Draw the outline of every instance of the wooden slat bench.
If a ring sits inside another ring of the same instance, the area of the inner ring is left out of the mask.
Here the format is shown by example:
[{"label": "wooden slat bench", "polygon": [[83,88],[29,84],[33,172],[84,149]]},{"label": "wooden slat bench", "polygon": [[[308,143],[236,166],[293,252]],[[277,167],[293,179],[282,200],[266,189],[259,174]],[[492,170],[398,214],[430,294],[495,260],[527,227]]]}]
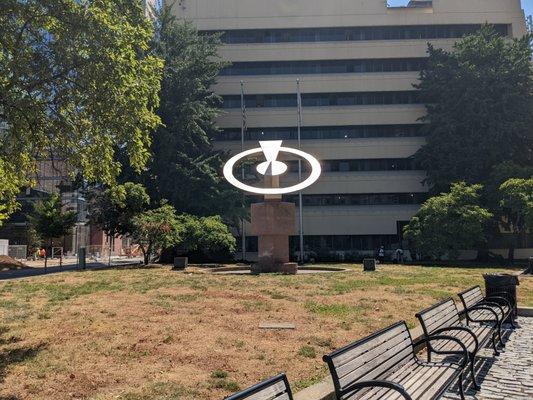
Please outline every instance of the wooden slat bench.
[{"label": "wooden slat bench", "polygon": [[[466,347],[469,353],[470,363],[470,370],[474,388],[479,389],[475,374],[475,358],[480,348],[484,347],[490,341],[493,347],[495,355],[499,354],[496,346],[498,322],[496,314],[489,309],[479,309],[482,311],[486,311],[492,314],[492,325],[490,320],[484,320],[484,324],[477,324],[469,326],[462,322],[460,313],[454,300],[449,298],[416,314],[416,316],[420,322],[426,337],[430,337],[435,335],[444,334],[451,336],[461,341]],[[456,351],[460,350],[456,343],[447,341],[432,341],[426,346],[429,362],[433,351],[438,350],[442,355],[448,351]]]},{"label": "wooden slat bench", "polygon": [[[506,298],[499,296],[495,296],[485,297],[479,285],[471,288],[458,294],[465,310],[467,324],[471,322],[486,320],[492,320],[494,312],[497,314],[498,322],[498,334],[500,345],[505,348],[502,338],[502,326],[505,321],[509,320],[513,329],[515,328],[513,317],[516,305],[512,305]],[[490,312],[488,309],[494,311]]]},{"label": "wooden slat bench", "polygon": [[280,374],[276,376],[255,385],[247,389],[226,398],[226,400],[293,400],[293,398],[289,383],[285,374]]},{"label": "wooden slat bench", "polygon": [[[463,371],[468,363],[468,353],[466,347],[458,340],[449,336],[439,335],[413,343],[409,330],[405,322],[402,321],[322,357],[328,365],[333,381],[337,400],[367,399],[371,400],[386,399],[404,399],[409,400],[422,399],[427,400],[440,398],[458,377],[461,396],[464,400],[462,381]],[[423,362],[416,357],[415,349],[419,346],[434,340],[446,340],[455,341],[461,350],[453,354],[462,354],[461,363],[451,363]]]}]

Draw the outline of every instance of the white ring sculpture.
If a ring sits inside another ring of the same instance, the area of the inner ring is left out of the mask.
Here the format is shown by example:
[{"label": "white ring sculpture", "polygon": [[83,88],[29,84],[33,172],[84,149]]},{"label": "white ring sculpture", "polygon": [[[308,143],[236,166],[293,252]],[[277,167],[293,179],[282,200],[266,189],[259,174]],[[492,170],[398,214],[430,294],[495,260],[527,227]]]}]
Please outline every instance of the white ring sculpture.
[{"label": "white ring sculpture", "polygon": [[284,188],[260,188],[244,184],[233,176],[233,166],[241,159],[254,154],[264,152],[264,148],[257,148],[245,151],[238,154],[231,158],[224,166],[223,173],[228,182],[234,186],[244,191],[257,194],[268,195],[278,195],[301,191],[316,182],[319,178],[321,174],[321,166],[318,160],[311,155],[302,151],[296,149],[284,147],[279,147],[279,151],[296,155],[306,160],[311,165],[311,172],[309,177],[299,184]]}]

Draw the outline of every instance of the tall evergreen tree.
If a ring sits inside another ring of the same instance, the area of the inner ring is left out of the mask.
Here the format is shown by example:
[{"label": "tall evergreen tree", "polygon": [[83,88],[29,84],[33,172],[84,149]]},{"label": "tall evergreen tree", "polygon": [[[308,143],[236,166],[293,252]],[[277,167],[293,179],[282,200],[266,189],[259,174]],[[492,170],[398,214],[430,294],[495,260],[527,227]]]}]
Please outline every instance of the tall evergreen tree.
[{"label": "tall evergreen tree", "polygon": [[[166,198],[178,212],[204,216],[219,214],[224,216],[226,220],[233,220],[241,208],[241,197],[225,183],[221,175],[223,154],[213,150],[212,140],[217,132],[214,120],[220,111],[221,99],[212,92],[211,88],[218,74],[225,64],[218,56],[219,36],[200,34],[191,23],[177,20],[171,13],[171,9],[167,6],[156,13],[155,36],[153,47],[154,52],[165,61],[162,85],[160,95],[161,100],[158,112],[163,124],[153,135],[152,151],[153,155],[147,169],[140,179],[144,184],[153,202],[157,204]],[[124,176],[125,180],[139,179],[130,174]]]},{"label": "tall evergreen tree", "polygon": [[533,68],[531,62],[530,35],[520,39],[509,40],[497,34],[491,26],[484,26],[480,31],[459,41],[451,52],[429,46],[429,61],[426,69],[422,71],[420,83],[416,85],[427,108],[427,114],[424,119],[427,143],[417,154],[417,158],[428,174],[428,180],[436,193],[447,190],[451,183],[459,181],[484,184],[489,180],[494,167],[505,161],[511,161],[519,165],[533,165]]}]

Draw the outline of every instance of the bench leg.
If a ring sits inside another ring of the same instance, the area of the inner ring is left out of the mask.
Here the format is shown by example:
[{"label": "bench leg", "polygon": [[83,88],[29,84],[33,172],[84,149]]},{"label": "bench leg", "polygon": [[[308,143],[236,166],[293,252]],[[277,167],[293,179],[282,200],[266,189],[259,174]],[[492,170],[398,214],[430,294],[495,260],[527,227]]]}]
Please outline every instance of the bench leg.
[{"label": "bench leg", "polygon": [[465,400],[464,390],[463,383],[463,374],[461,371],[461,374],[459,376],[459,388],[461,400]]},{"label": "bench leg", "polygon": [[511,311],[510,312],[508,318],[510,322],[511,326],[513,330],[516,329],[516,326],[514,322],[515,317],[514,310],[513,310]]},{"label": "bench leg", "polygon": [[470,356],[470,370],[473,386],[473,388],[477,391],[481,389],[481,388],[477,381],[475,373],[475,359],[476,355],[475,353],[471,353]]},{"label": "bench leg", "polygon": [[499,356],[500,354],[501,353],[497,350],[496,341],[496,337],[497,333],[495,331],[492,336],[492,344],[495,356]]},{"label": "bench leg", "polygon": [[498,325],[498,339],[499,343],[502,348],[505,348],[505,344],[502,339],[502,329],[503,321],[501,321]]}]

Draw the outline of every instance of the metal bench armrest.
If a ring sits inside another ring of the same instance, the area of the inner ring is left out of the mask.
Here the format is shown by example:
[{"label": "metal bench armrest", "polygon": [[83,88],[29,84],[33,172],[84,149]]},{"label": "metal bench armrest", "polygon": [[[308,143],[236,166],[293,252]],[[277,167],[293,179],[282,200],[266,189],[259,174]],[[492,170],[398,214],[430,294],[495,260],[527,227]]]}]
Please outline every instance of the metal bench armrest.
[{"label": "metal bench armrest", "polygon": [[433,336],[426,337],[412,344],[414,349],[424,343],[430,344],[431,341],[440,340],[448,340],[452,341],[456,343],[461,347],[461,351],[439,351],[433,350],[436,354],[457,355],[462,355],[462,363],[461,368],[464,369],[468,365],[469,359],[469,354],[467,349],[465,345],[458,339],[450,336],[444,335],[431,335]]},{"label": "metal bench armrest", "polygon": [[506,297],[492,295],[490,296],[485,297],[484,301],[495,303],[501,306],[502,305],[496,302],[498,301],[502,302],[509,307],[509,310],[512,310],[514,308],[511,303]]},{"label": "metal bench armrest", "polygon": [[[502,305],[496,302],[490,301],[487,300],[487,298],[478,304],[482,306],[485,305],[495,308],[501,313],[501,320],[505,319],[505,315],[506,316],[503,308]],[[511,310],[511,308],[508,309]]]},{"label": "metal bench armrest", "polygon": [[[438,329],[433,332],[432,332],[431,336],[438,335],[446,332],[453,331],[461,331],[466,332],[473,338],[475,345],[475,350],[472,352],[475,354],[479,348],[479,341],[476,335],[470,328],[462,326],[451,326],[449,327],[445,327]],[[428,345],[431,346],[429,341]]]},{"label": "metal bench armrest", "polygon": [[395,391],[401,394],[405,400],[412,400],[411,396],[408,394],[403,386],[397,383],[389,381],[383,380],[369,380],[365,381],[361,381],[350,385],[341,392],[343,396],[346,394],[352,393],[362,389],[369,388],[377,388],[375,387],[390,389]]},{"label": "metal bench armrest", "polygon": [[[492,308],[483,306],[484,305],[476,305],[471,307],[466,310],[466,314],[468,321],[475,322],[483,323],[484,322],[491,322],[489,321],[495,322],[495,328],[499,323],[499,318],[497,313]],[[470,312],[472,311],[476,311],[477,310],[483,310],[491,312],[494,316],[494,320],[478,320],[474,319],[470,316]]]}]

